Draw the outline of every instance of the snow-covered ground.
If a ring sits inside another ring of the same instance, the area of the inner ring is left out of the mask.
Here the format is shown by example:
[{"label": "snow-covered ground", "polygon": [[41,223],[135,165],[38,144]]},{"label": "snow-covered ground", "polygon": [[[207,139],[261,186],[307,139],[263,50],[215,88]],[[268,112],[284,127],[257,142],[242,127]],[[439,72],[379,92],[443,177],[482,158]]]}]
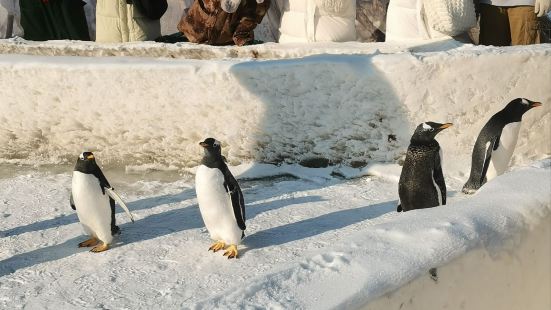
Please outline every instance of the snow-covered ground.
[{"label": "snow-covered ground", "polygon": [[247,236],[242,245],[239,259],[230,261],[218,253],[206,252],[211,243],[205,230],[197,207],[192,177],[188,176],[174,182],[145,181],[114,184],[124,195],[137,220],[133,225],[121,211],[116,215],[123,231],[113,248],[101,254],[94,254],[76,247],[84,238],[76,216],[69,206],[70,173],[28,173],[0,180],[1,228],[0,237],[0,309],[85,307],[110,309],[187,308],[237,308],[302,309],[356,308],[428,272],[429,268],[442,266],[465,253],[478,248],[493,255],[517,245],[524,231],[536,226],[551,214],[551,161],[547,160],[502,176],[491,182],[472,198],[458,193],[461,184],[452,180],[449,185],[450,204],[444,207],[396,214],[397,176],[383,166],[371,172],[380,176],[345,180],[297,169],[295,175],[304,175],[305,179],[285,177],[241,181],[247,202]]},{"label": "snow-covered ground", "polygon": [[[188,308],[355,309],[389,296],[407,296],[419,277],[426,277],[429,268],[443,267],[443,278],[446,272],[477,253],[489,253],[489,264],[521,245],[528,231],[549,222],[551,211],[551,70],[551,45],[503,48],[477,47],[446,40],[406,45],[352,43],[300,45],[266,44],[241,48],[146,43],[119,45],[66,42],[31,43],[17,39],[0,42],[0,308],[102,308],[113,309]],[[197,142],[211,135],[223,141],[223,151],[243,187],[247,206],[247,235],[237,260],[229,261],[220,255],[207,252],[210,242],[197,209],[193,180],[194,167],[202,154]],[[68,201],[73,161],[83,149],[93,149],[112,184],[122,193],[138,221],[132,225],[121,211],[116,215],[123,231],[112,250],[95,255],[75,246],[85,238]],[[428,120],[455,124],[437,137],[444,150],[444,170],[450,199],[448,206],[399,214],[395,212],[400,164],[414,126]],[[544,102],[542,106],[525,114],[511,172],[488,183],[473,197],[459,193],[470,167],[470,153],[477,134],[488,118],[517,96]],[[327,168],[307,169],[298,162],[330,163]],[[458,271],[449,277],[462,277]]]}]

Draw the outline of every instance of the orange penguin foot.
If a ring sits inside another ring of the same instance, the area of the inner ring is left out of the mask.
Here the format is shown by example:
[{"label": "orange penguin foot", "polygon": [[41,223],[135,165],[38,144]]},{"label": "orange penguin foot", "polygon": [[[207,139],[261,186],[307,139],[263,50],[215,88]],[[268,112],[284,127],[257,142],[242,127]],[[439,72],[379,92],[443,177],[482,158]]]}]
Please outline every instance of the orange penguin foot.
[{"label": "orange penguin foot", "polygon": [[104,243],[103,243],[100,245],[96,246],[89,251],[96,253],[97,253],[105,251],[109,249],[109,245]]},{"label": "orange penguin foot", "polygon": [[89,239],[78,244],[78,247],[89,247],[97,245],[99,242],[99,240],[97,238],[93,237]]},{"label": "orange penguin foot", "polygon": [[224,242],[222,241],[218,241],[211,245],[210,249],[209,247],[209,251],[212,250],[214,252],[216,252],[220,250],[225,248],[226,246]]},{"label": "orange penguin foot", "polygon": [[235,258],[237,258],[238,254],[237,245],[233,244],[232,245],[231,244],[223,255],[228,257],[228,259]]}]

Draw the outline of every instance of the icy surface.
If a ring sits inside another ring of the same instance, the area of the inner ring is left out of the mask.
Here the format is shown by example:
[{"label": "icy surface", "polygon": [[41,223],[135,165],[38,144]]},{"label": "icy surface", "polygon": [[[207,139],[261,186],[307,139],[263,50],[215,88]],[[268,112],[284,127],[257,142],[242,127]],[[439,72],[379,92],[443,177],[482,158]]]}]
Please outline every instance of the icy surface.
[{"label": "icy surface", "polygon": [[450,204],[444,207],[400,213],[395,212],[397,192],[396,176],[379,168],[380,177],[368,177],[347,181],[331,178],[310,180],[285,178],[241,181],[247,203],[247,236],[242,245],[239,259],[229,261],[221,255],[207,252],[211,242],[201,220],[191,178],[166,183],[155,181],[111,182],[123,195],[136,218],[133,225],[120,209],[117,218],[123,232],[111,250],[96,255],[76,246],[84,239],[75,214],[68,205],[70,174],[31,173],[0,180],[0,291],[0,309],[32,308],[127,308],[131,309],[166,308],[235,308],[258,307],[276,309],[303,308],[307,309],[354,308],[402,285],[434,267],[440,266],[472,249],[481,247],[492,253],[514,245],[523,230],[534,226],[551,212],[551,159],[528,167],[518,169],[495,179],[470,198],[458,193],[462,184],[449,179]]},{"label": "icy surface", "polygon": [[[2,94],[0,109],[0,161],[15,163],[72,163],[74,155],[86,148],[97,152],[104,164],[188,168],[196,165],[202,154],[196,143],[210,135],[223,142],[224,154],[232,165],[254,162],[285,163],[291,164],[320,158],[332,165],[357,166],[378,162],[400,163],[414,127],[423,121],[453,122],[454,126],[437,137],[445,152],[444,170],[462,179],[468,171],[471,149],[480,129],[489,117],[517,96],[544,102],[542,107],[529,111],[524,118],[513,164],[524,163],[551,155],[551,93],[547,87],[551,82],[551,71],[541,69],[551,66],[551,44],[531,47],[487,48],[466,45],[436,52],[413,51],[381,53],[373,50],[378,44],[363,44],[365,51],[357,55],[339,54],[352,51],[359,43],[318,46],[328,54],[293,59],[276,59],[265,61],[242,58],[223,60],[203,60],[114,57],[57,57],[0,55],[0,87]],[[309,55],[304,45],[295,51],[288,46],[279,46],[280,56]],[[229,52],[230,48],[204,49],[212,53]],[[258,49],[269,49],[267,44]]]}]

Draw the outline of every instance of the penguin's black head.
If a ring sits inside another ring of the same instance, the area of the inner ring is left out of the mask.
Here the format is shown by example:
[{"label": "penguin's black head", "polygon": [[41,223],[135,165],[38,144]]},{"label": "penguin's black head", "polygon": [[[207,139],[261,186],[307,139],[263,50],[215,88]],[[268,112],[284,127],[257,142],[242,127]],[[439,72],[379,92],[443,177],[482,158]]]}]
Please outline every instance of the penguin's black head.
[{"label": "penguin's black head", "polygon": [[97,167],[95,160],[94,154],[91,152],[84,152],[79,155],[79,157],[76,162],[75,169],[73,170],[78,171],[84,173],[92,173],[90,172]]},{"label": "penguin's black head", "polygon": [[213,138],[208,138],[198,144],[203,147],[205,152],[205,155],[221,155],[221,143],[217,140]]},{"label": "penguin's black head", "polygon": [[507,104],[503,111],[511,120],[515,121],[519,121],[523,114],[534,107],[538,107],[542,105],[540,102],[536,102],[523,98],[517,98]]},{"label": "penguin's black head", "polygon": [[425,122],[418,125],[411,139],[411,143],[427,143],[432,141],[439,132],[453,125],[452,123],[445,123]]},{"label": "penguin's black head", "polygon": [[84,152],[79,155],[79,160],[82,161],[95,161],[95,158],[92,152]]}]

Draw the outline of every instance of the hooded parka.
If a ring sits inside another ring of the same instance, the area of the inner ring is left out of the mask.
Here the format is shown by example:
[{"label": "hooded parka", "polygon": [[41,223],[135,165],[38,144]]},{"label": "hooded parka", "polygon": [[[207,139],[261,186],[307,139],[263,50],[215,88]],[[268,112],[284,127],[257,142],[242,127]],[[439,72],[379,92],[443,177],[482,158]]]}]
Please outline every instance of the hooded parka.
[{"label": "hooded parka", "polygon": [[160,28],[160,20],[151,20],[140,13],[136,7],[127,0],[98,0],[96,10],[96,42],[121,42],[144,41],[154,40],[161,35]]}]

